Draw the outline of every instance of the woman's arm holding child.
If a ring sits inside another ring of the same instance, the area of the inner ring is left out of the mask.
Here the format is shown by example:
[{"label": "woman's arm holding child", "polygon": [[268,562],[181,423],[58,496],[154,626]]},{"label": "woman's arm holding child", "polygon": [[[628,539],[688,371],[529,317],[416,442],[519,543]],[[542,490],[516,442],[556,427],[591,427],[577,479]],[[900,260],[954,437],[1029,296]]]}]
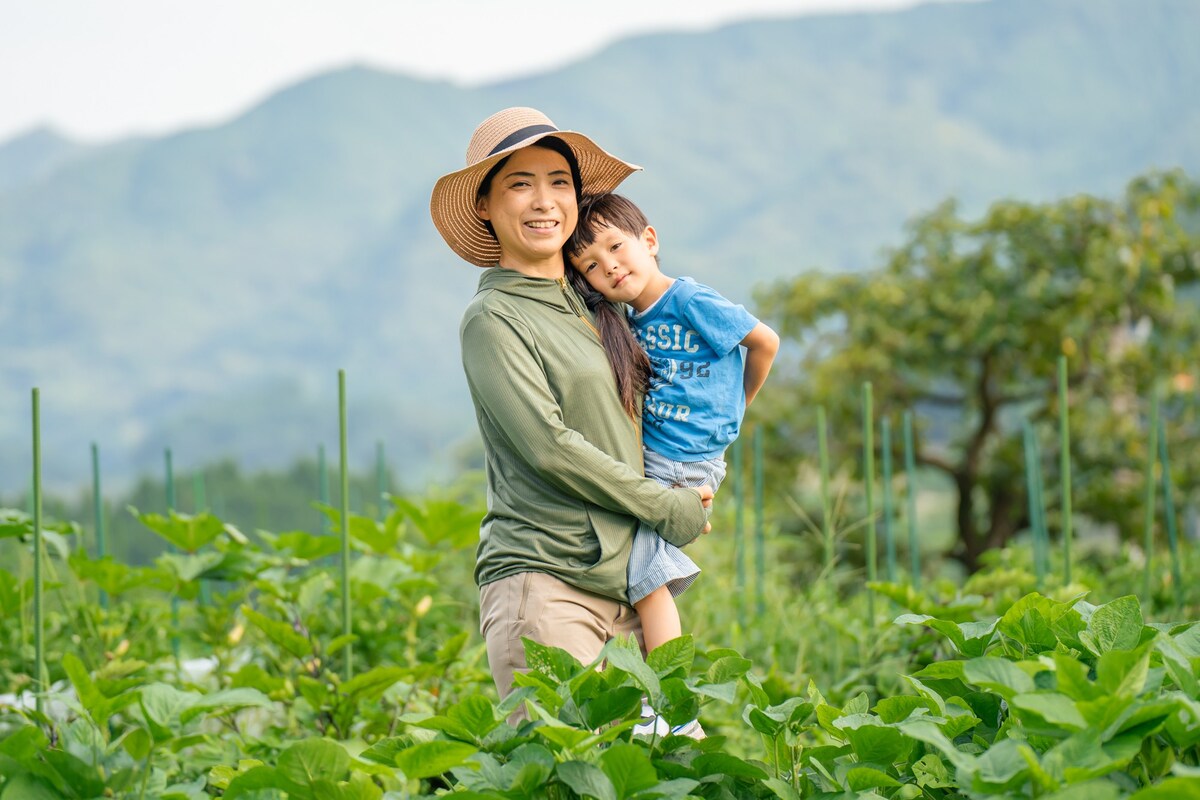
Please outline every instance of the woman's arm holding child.
[{"label": "woman's arm holding child", "polygon": [[779,336],[766,324],[759,322],[739,344],[747,348],[744,372],[744,387],[747,407],[750,404],[766,380],[780,343]]}]

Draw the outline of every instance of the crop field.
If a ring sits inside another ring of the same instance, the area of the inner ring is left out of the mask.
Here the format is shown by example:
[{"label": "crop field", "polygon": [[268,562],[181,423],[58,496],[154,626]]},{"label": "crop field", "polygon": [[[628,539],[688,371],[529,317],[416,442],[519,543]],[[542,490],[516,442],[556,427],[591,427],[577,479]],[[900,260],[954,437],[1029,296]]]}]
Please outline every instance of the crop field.
[{"label": "crop field", "polygon": [[[498,703],[477,629],[477,599],[470,573],[481,507],[461,499],[391,497],[388,516],[347,516],[349,559],[343,562],[341,537],[300,531],[247,533],[209,513],[138,514],[141,523],[171,547],[150,566],[130,566],[87,554],[77,523],[44,521],[44,598],[34,597],[32,519],[23,510],[0,511],[0,799],[119,798],[390,799],[450,796],[465,798],[957,798],[961,797],[1184,798],[1200,796],[1200,626],[1193,624],[1200,598],[1196,585],[1174,586],[1164,561],[1152,595],[1137,599],[1144,573],[1133,549],[1076,564],[1073,582],[1063,586],[1056,561],[1038,592],[1030,547],[997,551],[988,566],[962,584],[929,574],[918,591],[909,579],[866,584],[861,570],[839,560],[832,571],[801,567],[813,543],[768,529],[759,555],[722,532],[735,525],[730,508],[716,514],[716,531],[697,545],[705,576],[680,604],[688,635],[644,656],[628,642],[612,641],[598,664],[578,664],[564,651],[528,644],[531,669],[508,700]],[[633,735],[644,697],[671,724],[700,717],[708,739]],[[532,718],[514,728],[504,720],[522,702]],[[1184,575],[1195,575],[1200,564],[1185,550]],[[336,531],[341,512],[325,507]],[[764,570],[736,568],[760,560]]]}]

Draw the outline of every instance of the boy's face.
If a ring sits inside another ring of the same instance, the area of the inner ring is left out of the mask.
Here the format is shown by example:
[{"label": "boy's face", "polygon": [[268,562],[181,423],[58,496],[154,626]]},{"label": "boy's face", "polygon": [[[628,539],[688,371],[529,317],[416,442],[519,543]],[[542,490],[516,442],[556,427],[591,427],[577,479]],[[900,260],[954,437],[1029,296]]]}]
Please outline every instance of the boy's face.
[{"label": "boy's face", "polygon": [[571,266],[583,275],[589,284],[609,301],[625,303],[640,311],[648,307],[665,291],[664,282],[669,283],[659,270],[655,256],[658,250],[657,234],[649,225],[637,237],[613,226],[605,226],[597,234],[593,243],[581,252],[570,258]]}]

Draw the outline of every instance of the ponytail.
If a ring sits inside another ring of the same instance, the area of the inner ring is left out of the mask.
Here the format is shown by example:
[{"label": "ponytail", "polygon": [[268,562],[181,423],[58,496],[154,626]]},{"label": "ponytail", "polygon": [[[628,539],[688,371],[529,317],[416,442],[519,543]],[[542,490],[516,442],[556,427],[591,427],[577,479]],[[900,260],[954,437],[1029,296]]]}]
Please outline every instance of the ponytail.
[{"label": "ponytail", "polygon": [[638,343],[622,311],[592,287],[581,274],[568,266],[566,270],[572,284],[583,299],[588,309],[594,314],[599,335],[612,369],[619,398],[627,414],[636,421],[640,415],[640,399],[648,391],[651,372],[651,366],[648,356]]}]

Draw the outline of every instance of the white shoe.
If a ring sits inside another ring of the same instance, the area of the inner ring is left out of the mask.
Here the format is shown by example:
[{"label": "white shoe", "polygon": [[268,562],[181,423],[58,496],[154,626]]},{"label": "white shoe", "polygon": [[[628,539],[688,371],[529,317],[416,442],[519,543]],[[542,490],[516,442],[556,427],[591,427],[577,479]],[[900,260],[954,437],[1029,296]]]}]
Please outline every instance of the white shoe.
[{"label": "white shoe", "polygon": [[652,708],[643,703],[641,721],[631,729],[634,735],[666,737],[667,734],[685,736],[697,740],[705,739],[706,735],[698,720],[693,720],[671,728],[661,716],[656,714]]}]

